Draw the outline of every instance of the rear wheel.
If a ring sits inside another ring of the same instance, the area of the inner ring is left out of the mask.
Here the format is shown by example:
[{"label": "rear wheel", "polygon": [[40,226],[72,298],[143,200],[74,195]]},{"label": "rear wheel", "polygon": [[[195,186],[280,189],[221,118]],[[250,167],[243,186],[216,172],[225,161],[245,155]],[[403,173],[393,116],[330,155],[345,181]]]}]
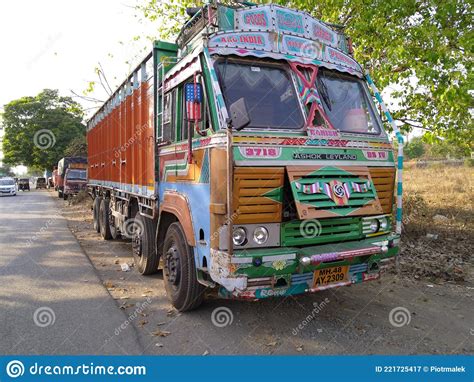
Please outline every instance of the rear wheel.
[{"label": "rear wheel", "polygon": [[64,193],[63,194],[63,200],[68,200],[68,195]]},{"label": "rear wheel", "polygon": [[108,218],[109,216],[109,199],[102,199],[100,204],[99,215],[99,219],[100,233],[103,239],[105,240],[109,240],[112,238],[109,226]]},{"label": "rear wheel", "polygon": [[108,220],[109,224],[109,228],[111,235],[112,239],[116,239],[119,238],[120,234],[120,232],[118,228],[117,229],[116,219],[112,212],[112,210],[109,204],[109,210],[108,208],[109,213]]},{"label": "rear wheel", "polygon": [[169,226],[165,239],[163,248],[164,264],[163,276],[167,294],[173,305],[179,311],[187,311],[195,309],[202,304],[205,287],[198,283],[193,252],[191,247],[187,244],[183,229],[179,223],[174,223]]},{"label": "rear wheel", "polygon": [[94,199],[93,208],[93,222],[94,228],[98,234],[100,232],[99,213],[101,200],[102,198],[98,196]]},{"label": "rear wheel", "polygon": [[133,255],[136,268],[143,275],[148,275],[156,273],[158,270],[159,258],[155,250],[155,226],[152,220],[141,215],[138,211],[133,222],[131,235]]}]

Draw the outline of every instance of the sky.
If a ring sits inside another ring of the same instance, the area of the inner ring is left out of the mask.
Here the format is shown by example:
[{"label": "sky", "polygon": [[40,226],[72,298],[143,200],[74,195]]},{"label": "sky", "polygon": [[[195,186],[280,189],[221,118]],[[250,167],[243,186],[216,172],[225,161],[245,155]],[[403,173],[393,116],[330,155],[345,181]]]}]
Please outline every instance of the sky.
[{"label": "sky", "polygon": [[[79,1],[61,0],[25,0],[21,1],[3,0],[0,3],[0,44],[1,48],[0,73],[2,73],[2,83],[0,87],[0,110],[6,103],[23,96],[34,96],[45,88],[58,89],[61,95],[72,95],[71,90],[82,95],[89,82],[99,80],[94,70],[100,62],[113,90],[120,84],[129,72],[151,48],[151,42],[146,41],[146,36],[157,35],[153,23],[141,20],[139,12],[135,10],[136,0],[83,0]],[[98,84],[97,90],[93,95],[102,100],[107,98],[105,93]],[[98,105],[75,98],[87,109]],[[132,41],[135,36],[142,37],[137,41]],[[89,116],[94,110],[88,110]]]}]

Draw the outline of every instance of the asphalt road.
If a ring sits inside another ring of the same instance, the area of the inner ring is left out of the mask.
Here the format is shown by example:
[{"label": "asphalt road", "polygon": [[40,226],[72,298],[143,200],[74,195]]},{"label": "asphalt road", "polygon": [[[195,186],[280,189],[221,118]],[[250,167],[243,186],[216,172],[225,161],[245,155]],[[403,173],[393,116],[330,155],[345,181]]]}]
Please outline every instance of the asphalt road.
[{"label": "asphalt road", "polygon": [[128,319],[101,283],[93,266],[68,228],[65,220],[54,201],[45,190],[20,193],[15,197],[0,197],[0,354],[142,354],[142,349],[135,328],[124,325],[125,329],[118,329],[120,335],[116,335],[116,330]]},{"label": "asphalt road", "polygon": [[[93,229],[89,201],[73,206],[47,191],[31,191],[12,197],[0,198],[0,354],[277,354],[472,354],[474,339],[473,283],[453,284],[403,277],[391,272],[378,281],[296,297],[268,299],[257,303],[214,299],[209,299],[196,311],[180,314],[173,310],[165,294],[161,273],[146,277],[139,275],[133,268],[130,243],[122,240],[103,241]],[[132,269],[124,273],[120,266],[127,263]]]}]

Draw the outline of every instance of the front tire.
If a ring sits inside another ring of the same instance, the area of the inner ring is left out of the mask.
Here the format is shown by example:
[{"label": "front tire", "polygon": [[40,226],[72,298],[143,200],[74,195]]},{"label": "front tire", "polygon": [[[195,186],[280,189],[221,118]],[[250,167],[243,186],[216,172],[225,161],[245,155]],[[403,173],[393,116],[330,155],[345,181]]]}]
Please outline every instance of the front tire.
[{"label": "front tire", "polygon": [[108,222],[109,212],[109,199],[102,199],[100,204],[99,215],[99,219],[100,233],[103,239],[105,240],[109,240],[112,238],[109,226],[109,220]]},{"label": "front tire", "polygon": [[143,275],[150,275],[155,273],[158,271],[159,259],[155,250],[155,226],[152,219],[142,216],[138,211],[133,221],[132,234],[131,236],[133,256],[136,268]]},{"label": "front tire", "polygon": [[179,223],[172,223],[169,227],[167,231],[163,248],[164,264],[163,274],[166,292],[168,297],[175,308],[181,312],[195,309],[200,306],[203,300],[205,288],[197,280],[197,276],[192,248],[187,244],[183,229]]}]

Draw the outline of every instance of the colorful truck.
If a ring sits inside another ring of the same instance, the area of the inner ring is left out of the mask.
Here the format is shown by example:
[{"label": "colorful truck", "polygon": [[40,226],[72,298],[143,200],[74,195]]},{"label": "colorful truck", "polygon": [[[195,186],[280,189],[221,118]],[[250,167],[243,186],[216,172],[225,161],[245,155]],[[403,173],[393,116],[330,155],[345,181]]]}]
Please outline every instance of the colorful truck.
[{"label": "colorful truck", "polygon": [[[55,187],[58,193],[58,197],[63,198],[65,201],[69,195],[76,194],[81,189],[87,187],[87,158],[83,157],[64,157],[58,162],[57,173],[55,180]],[[66,176],[70,168],[78,170],[82,170],[79,174],[75,172],[76,176],[71,178],[70,176],[68,181]]]},{"label": "colorful truck", "polygon": [[207,291],[225,298],[258,300],[269,297],[294,295],[375,280],[397,257],[401,228],[401,181],[402,151],[398,156],[399,174],[395,207],[396,164],[393,148],[373,101],[374,96],[395,130],[402,150],[403,140],[372,81],[352,56],[351,42],[338,28],[316,19],[307,13],[274,5],[237,4],[233,6],[211,3],[189,11],[190,19],[184,26],[175,44],[161,41],[155,42],[153,49],[88,123],[89,192],[94,199],[94,226],[104,239],[131,238],[135,268],[144,275],[155,273],[162,263],[164,283],[169,299],[178,310],[185,311],[198,307]]}]

